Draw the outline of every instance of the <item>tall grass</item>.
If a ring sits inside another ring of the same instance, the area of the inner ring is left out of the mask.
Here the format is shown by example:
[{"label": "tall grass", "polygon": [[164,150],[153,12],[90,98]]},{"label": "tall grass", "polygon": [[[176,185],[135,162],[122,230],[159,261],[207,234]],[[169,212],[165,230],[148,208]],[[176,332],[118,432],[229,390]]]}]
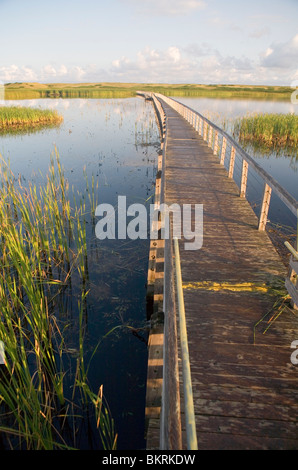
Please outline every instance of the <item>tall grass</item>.
[{"label": "tall grass", "polygon": [[[92,413],[95,427],[99,431],[98,439],[104,449],[115,449],[116,437],[112,418],[104,401],[102,385],[95,394],[89,386],[84,356],[84,315],[87,292],[86,273],[87,254],[85,220],[82,202],[71,208],[69,190],[57,151],[42,186],[30,185],[23,187],[20,178],[16,179],[7,165],[3,161],[0,170],[0,338],[5,348],[5,365],[0,366],[0,436],[5,448],[30,450],[76,448],[77,435],[86,415]],[[71,286],[73,276],[81,286],[77,307],[79,328],[77,335],[78,352],[73,380],[70,379],[67,363],[67,343],[64,332],[69,326],[65,318],[63,304]]]},{"label": "tall grass", "polygon": [[298,115],[289,113],[287,114],[257,114],[245,117],[237,120],[234,126],[234,132],[238,137],[241,142],[248,142],[256,145],[257,146],[274,149],[286,148],[296,150],[298,146]]},{"label": "tall grass", "polygon": [[4,132],[12,128],[32,127],[48,125],[59,124],[64,119],[57,112],[47,109],[32,108],[28,107],[9,106],[0,107],[0,132]]},{"label": "tall grass", "polygon": [[5,99],[19,99],[50,98],[54,97],[67,98],[108,98],[117,97],[122,98],[135,96],[137,90],[141,90],[162,93],[168,96],[202,96],[220,98],[236,98],[269,100],[290,100],[293,89],[289,87],[267,86],[227,85],[178,84],[163,84],[159,83],[153,84],[139,83],[78,83],[74,84],[60,83],[45,84],[35,83],[7,83],[5,86]]}]

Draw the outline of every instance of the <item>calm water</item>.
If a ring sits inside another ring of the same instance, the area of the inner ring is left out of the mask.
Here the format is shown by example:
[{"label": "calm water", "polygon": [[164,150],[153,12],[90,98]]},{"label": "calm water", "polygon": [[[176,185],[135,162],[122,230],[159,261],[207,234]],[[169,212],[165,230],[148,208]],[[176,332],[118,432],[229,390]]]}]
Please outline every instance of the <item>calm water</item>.
[{"label": "calm water", "polygon": [[[38,182],[41,174],[47,173],[51,155],[56,147],[70,184],[76,190],[83,191],[85,187],[83,172],[84,166],[89,177],[94,176],[98,189],[96,194],[98,203],[109,203],[117,207],[117,195],[126,195],[128,204],[138,202],[150,204],[150,198],[154,191],[157,158],[160,142],[152,105],[139,98],[109,99],[33,100],[5,103],[56,109],[64,118],[64,123],[57,129],[50,129],[31,134],[0,137],[0,154],[9,161],[15,175],[21,174],[24,182],[29,179]],[[89,245],[90,253],[89,261],[90,291],[88,298],[85,348],[88,358],[92,356],[93,349],[111,328],[126,325],[141,328],[139,338],[123,326],[102,341],[91,362],[90,375],[91,386],[96,390],[102,384],[119,436],[118,449],[144,449],[144,415],[147,357],[145,300],[149,241],[99,240],[93,237]],[[289,103],[197,98],[175,98],[196,110],[221,126],[231,129],[231,120],[244,115],[248,112],[298,112],[298,107]],[[297,170],[298,162],[294,157],[273,154],[265,156],[255,153],[254,158],[298,200]],[[284,216],[284,209],[276,202],[273,216],[277,219],[283,214],[285,223],[294,224],[293,216]],[[250,194],[252,202],[260,199],[261,183],[257,179],[253,181],[256,191]],[[81,436],[80,448],[90,448],[89,440]]]},{"label": "calm water", "polygon": [[[128,205],[135,202],[144,203],[153,194],[158,150],[160,146],[159,135],[152,105],[139,98],[105,100],[47,100],[7,102],[6,105],[15,104],[55,108],[65,119],[60,128],[44,130],[39,133],[0,137],[0,153],[6,160],[10,159],[10,166],[15,175],[21,174],[25,185],[29,179],[38,183],[48,170],[51,155],[56,147],[65,170],[65,175],[71,186],[82,193],[86,187],[83,171],[84,166],[91,182],[92,174],[98,187],[96,194],[98,203],[109,203],[116,207],[118,195],[126,195]],[[127,325],[136,328],[146,328],[146,307],[145,303],[149,241],[139,240],[134,242],[111,240],[100,241],[94,237],[90,228],[88,263],[90,289],[87,306],[87,325],[85,341],[86,364],[91,356],[95,346],[102,341],[91,363],[89,379],[92,390],[97,391],[101,384],[115,422],[119,449],[144,449],[144,414],[147,359],[146,330],[141,330],[138,337],[125,327],[120,328],[103,340],[104,335],[116,326]],[[70,307],[73,316],[70,331],[76,336],[77,317],[75,299]],[[86,435],[80,437],[79,448],[90,448],[90,443]],[[75,361],[76,341],[68,337],[68,346],[72,348]]]}]

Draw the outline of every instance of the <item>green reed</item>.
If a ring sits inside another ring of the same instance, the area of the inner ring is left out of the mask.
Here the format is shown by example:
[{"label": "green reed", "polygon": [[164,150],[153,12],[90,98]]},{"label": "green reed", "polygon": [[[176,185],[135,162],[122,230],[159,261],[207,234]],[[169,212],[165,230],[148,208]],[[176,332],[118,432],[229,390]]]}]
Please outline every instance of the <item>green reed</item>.
[{"label": "green reed", "polygon": [[11,106],[4,106],[0,108],[0,132],[4,132],[17,128],[22,128],[37,127],[47,125],[55,125],[60,123],[64,119],[57,112],[47,109],[43,109],[27,107]]},{"label": "green reed", "polygon": [[257,114],[241,118],[235,122],[234,128],[234,132],[238,137],[241,142],[248,142],[256,145],[262,147],[274,149],[291,149],[296,150],[298,146],[298,115],[290,113],[286,114]]},{"label": "green reed", "polygon": [[[96,394],[90,389],[84,359],[84,312],[87,292],[87,243],[85,219],[87,214],[82,199],[74,209],[70,204],[69,189],[57,151],[41,187],[29,183],[26,187],[22,186],[21,179],[16,179],[7,165],[3,161],[0,170],[0,338],[5,348],[5,365],[0,366],[0,432],[6,447],[14,449],[65,449],[76,448],[76,437],[84,416],[92,410],[94,421],[103,449],[115,449],[116,437],[112,418],[103,398],[102,385]],[[70,327],[64,317],[63,300],[68,295],[72,277],[79,280],[80,289],[77,308],[79,319],[77,339],[79,353],[76,362],[76,372],[74,378],[69,376],[69,368],[66,361],[68,345],[64,332]]]}]

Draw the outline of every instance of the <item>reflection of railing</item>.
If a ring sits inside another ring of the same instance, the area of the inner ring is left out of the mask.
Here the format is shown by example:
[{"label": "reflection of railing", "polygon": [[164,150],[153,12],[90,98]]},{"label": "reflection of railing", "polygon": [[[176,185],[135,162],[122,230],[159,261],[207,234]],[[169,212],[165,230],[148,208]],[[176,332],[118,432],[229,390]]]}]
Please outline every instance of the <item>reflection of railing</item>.
[{"label": "reflection of railing", "polygon": [[[248,170],[250,166],[261,178],[264,184],[262,203],[259,216],[258,229],[263,232],[266,227],[272,191],[278,196],[278,197],[297,218],[298,216],[298,202],[270,175],[228,134],[198,112],[175,100],[160,94],[155,94],[156,97],[163,100],[168,104],[190,123],[213,151],[214,155],[218,155],[220,159],[220,163],[224,166],[225,160],[229,156],[228,178],[233,178],[234,174],[234,168],[236,155],[242,160],[242,164],[240,186],[240,197],[246,197],[248,178]],[[289,282],[286,282],[287,289],[293,300],[296,305],[296,296],[294,300],[292,296],[294,291],[291,287],[289,292]],[[291,263],[296,263],[292,258]]]},{"label": "reflection of railing", "polygon": [[178,240],[176,237],[174,241],[175,265],[176,283],[178,306],[180,333],[180,338],[182,362],[183,388],[184,392],[185,415],[187,446],[187,450],[198,450],[197,442],[195,418],[193,398],[190,366],[189,357],[187,332],[186,323],[182,282],[179,248]]}]

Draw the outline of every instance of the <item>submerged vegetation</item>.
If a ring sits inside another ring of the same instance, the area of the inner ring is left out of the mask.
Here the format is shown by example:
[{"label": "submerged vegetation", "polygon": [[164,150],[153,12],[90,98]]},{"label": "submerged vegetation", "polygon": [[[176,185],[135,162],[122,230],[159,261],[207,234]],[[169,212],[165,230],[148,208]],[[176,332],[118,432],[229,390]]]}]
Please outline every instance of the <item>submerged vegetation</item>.
[{"label": "submerged vegetation", "polygon": [[282,149],[293,151],[297,151],[298,143],[298,115],[289,113],[287,114],[258,114],[241,118],[237,120],[234,126],[234,133],[239,139],[241,143],[249,143],[258,148],[263,149],[273,149],[278,151]]},{"label": "submerged vegetation", "polygon": [[153,92],[158,92],[170,96],[186,96],[218,98],[233,98],[283,100],[290,100],[293,89],[289,87],[271,86],[220,85],[182,84],[114,83],[80,83],[74,84],[60,83],[48,84],[32,83],[9,83],[5,85],[5,100],[44,98],[122,98],[135,96],[138,90]]},{"label": "submerged vegetation", "polygon": [[19,131],[17,130],[23,129],[27,130],[31,128],[38,128],[43,127],[49,125],[56,125],[61,123],[63,119],[57,112],[47,109],[43,109],[27,107],[11,106],[2,106],[0,109],[0,134],[10,132],[14,130]]},{"label": "submerged vegetation", "polygon": [[[71,209],[69,189],[57,154],[52,159],[48,174],[39,188],[31,182],[24,187],[20,177],[16,179],[7,165],[2,161],[0,179],[0,340],[5,352],[5,364],[0,366],[0,448],[11,449],[64,449],[77,448],[82,427],[86,425],[86,419],[92,421],[90,425],[97,435],[96,444],[105,449],[113,449],[117,446],[113,422],[107,406],[104,402],[102,385],[94,393],[88,383],[88,364],[85,363],[84,348],[85,306],[88,293],[88,274],[86,240],[86,201],[76,195]],[[76,338],[69,344],[67,333],[72,328],[74,321],[78,325]],[[77,300],[76,309],[69,312],[68,297],[74,295]],[[93,212],[95,202],[90,190],[90,207]]]}]

